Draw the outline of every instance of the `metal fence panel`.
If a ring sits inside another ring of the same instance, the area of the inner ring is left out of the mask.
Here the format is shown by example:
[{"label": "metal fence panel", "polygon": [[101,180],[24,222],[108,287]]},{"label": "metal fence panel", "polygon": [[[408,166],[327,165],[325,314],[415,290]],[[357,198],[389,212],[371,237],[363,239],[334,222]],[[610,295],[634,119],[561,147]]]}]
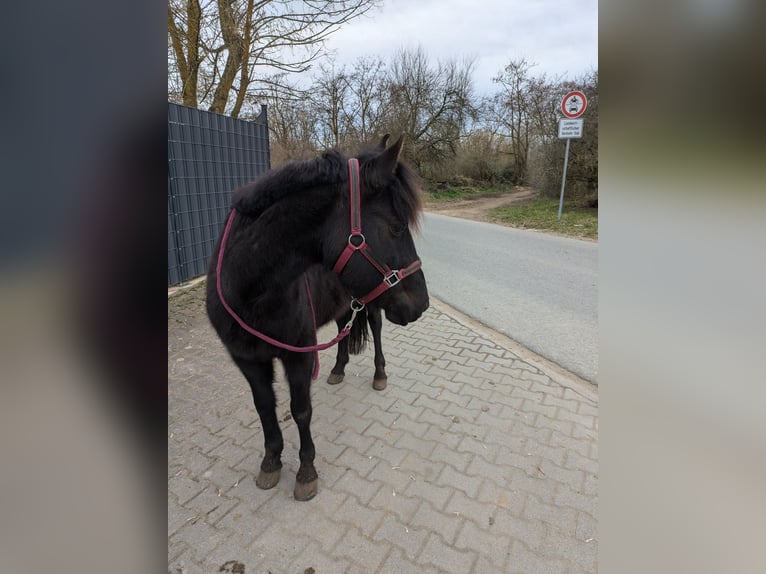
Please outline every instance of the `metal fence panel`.
[{"label": "metal fence panel", "polygon": [[183,106],[169,103],[168,116],[168,285],[175,285],[205,273],[216,240],[225,222],[229,207],[232,191],[253,180],[271,167],[266,106],[262,106],[260,116],[252,121],[241,120]]}]

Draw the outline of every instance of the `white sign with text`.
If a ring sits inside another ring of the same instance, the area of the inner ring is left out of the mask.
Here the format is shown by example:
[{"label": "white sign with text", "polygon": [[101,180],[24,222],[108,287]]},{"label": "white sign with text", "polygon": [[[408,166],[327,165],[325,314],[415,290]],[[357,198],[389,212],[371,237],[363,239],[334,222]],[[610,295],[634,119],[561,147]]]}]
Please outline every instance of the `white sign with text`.
[{"label": "white sign with text", "polygon": [[583,130],[583,119],[567,119],[563,118],[559,120],[558,133],[558,138],[562,139],[581,138]]}]

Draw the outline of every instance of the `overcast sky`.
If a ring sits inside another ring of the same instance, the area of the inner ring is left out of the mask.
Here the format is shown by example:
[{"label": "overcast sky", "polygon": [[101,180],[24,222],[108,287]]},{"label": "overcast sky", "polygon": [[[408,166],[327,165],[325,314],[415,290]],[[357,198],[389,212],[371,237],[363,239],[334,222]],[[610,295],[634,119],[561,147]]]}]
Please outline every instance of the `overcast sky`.
[{"label": "overcast sky", "polygon": [[478,93],[495,92],[491,79],[512,59],[526,57],[528,61],[538,64],[533,71],[551,76],[562,74],[571,79],[598,67],[597,50],[598,1],[591,0],[385,0],[382,7],[344,26],[329,39],[326,46],[335,51],[337,64],[351,64],[360,56],[381,55],[387,62],[392,53],[402,47],[414,48],[421,45],[432,60],[451,58],[475,57],[474,84]]}]

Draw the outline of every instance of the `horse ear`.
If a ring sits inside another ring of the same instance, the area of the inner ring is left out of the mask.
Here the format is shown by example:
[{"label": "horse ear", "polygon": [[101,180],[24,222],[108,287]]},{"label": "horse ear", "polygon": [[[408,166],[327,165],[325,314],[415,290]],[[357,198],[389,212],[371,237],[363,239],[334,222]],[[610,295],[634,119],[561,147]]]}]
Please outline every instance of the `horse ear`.
[{"label": "horse ear", "polygon": [[402,134],[396,142],[390,147],[381,152],[377,157],[372,160],[371,165],[374,175],[384,181],[394,174],[404,141],[404,134]]},{"label": "horse ear", "polygon": [[378,148],[384,151],[386,147],[389,139],[390,138],[390,134],[386,133],[388,134],[383,135],[378,145]]}]

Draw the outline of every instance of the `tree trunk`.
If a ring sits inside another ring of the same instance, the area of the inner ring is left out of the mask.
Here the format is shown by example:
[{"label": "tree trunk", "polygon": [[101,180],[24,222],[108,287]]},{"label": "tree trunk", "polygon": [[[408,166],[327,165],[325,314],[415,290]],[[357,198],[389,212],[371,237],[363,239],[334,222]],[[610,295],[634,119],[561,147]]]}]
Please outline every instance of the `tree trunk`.
[{"label": "tree trunk", "polygon": [[245,25],[244,29],[243,50],[241,62],[240,79],[239,85],[237,89],[237,94],[234,106],[231,113],[231,117],[238,117],[245,99],[250,82],[250,54],[249,49],[252,43],[254,0],[248,0]]},{"label": "tree trunk", "polygon": [[[170,6],[168,6],[168,22],[169,32],[182,83],[182,101],[184,105],[195,108],[198,106],[198,75],[200,63],[200,32],[202,13],[199,0],[188,0],[186,7],[186,18],[187,26],[185,32],[178,28],[174,19]],[[184,55],[184,38],[186,42],[186,52]]]},{"label": "tree trunk", "polygon": [[219,16],[224,45],[228,53],[226,63],[218,85],[215,91],[209,111],[221,114],[225,111],[228,100],[237,72],[240,68],[244,52],[243,39],[239,34],[233,12],[232,0],[218,0]]}]

